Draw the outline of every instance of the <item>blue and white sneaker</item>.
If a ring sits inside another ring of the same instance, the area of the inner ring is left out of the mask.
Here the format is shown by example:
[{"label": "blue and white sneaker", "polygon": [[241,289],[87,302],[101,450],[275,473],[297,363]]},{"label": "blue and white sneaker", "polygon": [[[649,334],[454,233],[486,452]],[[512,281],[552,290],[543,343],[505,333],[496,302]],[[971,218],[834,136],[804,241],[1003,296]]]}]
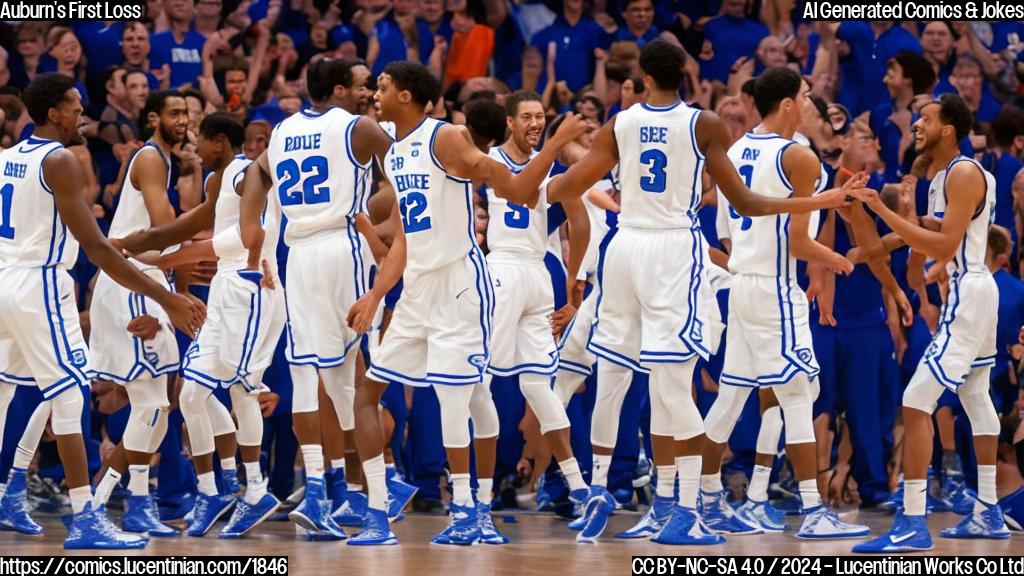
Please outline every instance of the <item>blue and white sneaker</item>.
[{"label": "blue and white sneaker", "polygon": [[200,537],[205,535],[212,527],[231,507],[235,502],[235,497],[217,495],[211,496],[200,493],[196,495],[191,520],[186,531],[187,536]]},{"label": "blue and white sneaker", "polygon": [[957,514],[966,516],[972,513],[974,509],[974,504],[977,499],[977,495],[975,491],[965,485],[960,485],[949,495],[948,502],[951,510]]},{"label": "blue and white sneaker", "polygon": [[333,469],[325,472],[325,479],[327,495],[331,502],[331,508],[336,511],[341,507],[347,499],[348,490],[345,475],[343,469]]},{"label": "blue and white sneaker", "polygon": [[398,544],[398,540],[396,536],[390,529],[387,513],[387,511],[368,508],[364,518],[363,531],[348,540],[348,545],[361,546],[393,545]]},{"label": "blue and white sneaker", "polygon": [[654,500],[652,504],[637,524],[630,528],[615,535],[616,538],[625,539],[633,539],[648,538],[660,532],[668,522],[671,517],[675,501],[673,497],[667,497],[655,496]]},{"label": "blue and white sneaker", "polygon": [[908,516],[899,511],[896,515],[891,529],[880,537],[855,545],[852,550],[855,553],[896,553],[923,551],[931,550],[933,546],[924,515],[918,516]]},{"label": "blue and white sneaker", "polygon": [[403,511],[413,499],[418,490],[418,488],[405,482],[402,476],[393,468],[388,468],[388,475],[386,480],[389,498],[388,501],[388,513],[390,521],[393,522],[400,520],[403,516]]},{"label": "blue and white sneaker", "polygon": [[131,495],[126,499],[125,510],[122,520],[122,528],[125,532],[136,533],[144,533],[154,537],[174,537],[178,535],[178,530],[161,522],[155,501],[149,494],[142,496]]},{"label": "blue and white sneaker", "polygon": [[228,523],[219,534],[220,539],[235,539],[243,537],[254,528],[274,514],[281,504],[279,500],[270,493],[266,493],[256,504],[250,504],[243,499],[237,499],[236,507]]},{"label": "blue and white sneaker", "polygon": [[7,529],[13,530],[26,535],[36,535],[44,533],[44,529],[31,518],[26,508],[27,488],[27,470],[12,468],[9,477],[7,488],[0,500],[0,525]]},{"label": "blue and white sneaker", "polygon": [[870,535],[870,529],[866,526],[847,523],[842,521],[833,509],[824,504],[808,509],[796,537],[803,539],[839,539],[864,537]]},{"label": "blue and white sneaker", "polygon": [[350,491],[346,493],[345,499],[340,506],[335,509],[331,516],[339,526],[360,527],[364,525],[365,517],[368,507],[368,496],[360,492]]},{"label": "blue and white sneaker", "polygon": [[610,493],[602,486],[592,486],[590,490],[590,497],[586,505],[584,516],[586,521],[584,526],[577,535],[576,539],[577,543],[595,543],[606,527],[610,516],[616,507],[616,502]]},{"label": "blue and white sneaker", "polygon": [[341,540],[347,537],[344,532],[330,516],[330,506],[326,496],[323,479],[307,478],[305,494],[302,502],[287,516],[290,520],[310,532],[318,533],[323,537],[319,539],[328,539]]},{"label": "blue and white sneaker", "polygon": [[586,524],[587,519],[586,510],[586,505],[589,500],[590,493],[590,489],[578,489],[570,493],[569,500],[574,506],[574,512],[575,518],[569,522],[568,526],[570,530],[581,531]]},{"label": "blue and white sneaker", "polygon": [[145,537],[133,534],[127,534],[116,529],[103,510],[94,510],[90,501],[83,510],[73,516],[67,537],[64,543],[64,549],[143,549],[149,540]]},{"label": "blue and white sneaker", "polygon": [[225,485],[226,495],[238,496],[242,489],[238,479],[238,475],[237,470],[225,470],[222,470],[221,477]]},{"label": "blue and white sneaker", "polygon": [[902,481],[898,485],[897,490],[890,495],[888,499],[879,504],[879,508],[889,512],[896,512],[902,509],[904,494],[904,485]]},{"label": "blue and white sneaker", "polygon": [[714,533],[705,527],[695,508],[682,507],[677,504],[673,507],[670,519],[658,534],[651,538],[652,542],[668,545],[713,545],[724,544],[726,540],[723,536]]},{"label": "blue and white sneaker", "polygon": [[769,501],[759,502],[748,499],[739,507],[735,510],[737,515],[746,523],[750,525],[758,526],[766,533],[781,533],[789,529],[784,520],[784,515],[772,505]]},{"label": "blue and white sneaker", "polygon": [[480,532],[475,506],[460,506],[453,503],[450,507],[449,517],[451,522],[445,529],[430,541],[435,544],[448,545],[473,545],[480,539]]},{"label": "blue and white sneaker", "polygon": [[940,536],[944,538],[969,539],[979,538],[990,539],[1006,539],[1010,537],[1010,532],[1004,520],[1002,510],[998,504],[988,504],[978,500],[986,508],[980,512],[973,512],[965,517],[956,527],[946,528],[940,532]]},{"label": "blue and white sneaker", "polygon": [[760,526],[749,524],[741,518],[729,504],[726,498],[728,492],[724,490],[716,493],[701,492],[702,499],[701,512],[701,519],[708,528],[717,534],[747,535],[763,533]]},{"label": "blue and white sneaker", "polygon": [[477,502],[476,507],[477,518],[480,535],[480,542],[493,545],[501,545],[509,543],[509,539],[500,533],[497,529],[491,516],[491,505]]}]

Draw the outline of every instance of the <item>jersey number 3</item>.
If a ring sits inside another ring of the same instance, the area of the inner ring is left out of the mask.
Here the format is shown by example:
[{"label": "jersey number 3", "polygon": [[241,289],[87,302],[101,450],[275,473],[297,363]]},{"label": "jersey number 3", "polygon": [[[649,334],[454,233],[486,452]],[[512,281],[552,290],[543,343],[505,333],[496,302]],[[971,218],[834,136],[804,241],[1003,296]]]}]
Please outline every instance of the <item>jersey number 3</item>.
[{"label": "jersey number 3", "polygon": [[[305,204],[316,204],[330,202],[330,189],[326,186],[321,186],[328,178],[328,163],[326,158],[322,156],[309,156],[302,161],[301,167],[295,159],[287,159],[277,165],[276,175],[280,182],[279,193],[282,206]],[[302,190],[292,190],[302,180]]]},{"label": "jersey number 3", "polygon": [[4,185],[0,190],[0,238],[9,239],[9,240],[14,238],[15,229],[11,225],[10,221],[11,213],[11,206],[13,199],[14,185],[9,183]]},{"label": "jersey number 3", "polygon": [[666,177],[667,157],[663,151],[656,149],[649,149],[640,154],[640,162],[649,169],[649,176],[642,176],[640,179],[640,186],[643,191],[654,193],[663,193],[666,189]]}]

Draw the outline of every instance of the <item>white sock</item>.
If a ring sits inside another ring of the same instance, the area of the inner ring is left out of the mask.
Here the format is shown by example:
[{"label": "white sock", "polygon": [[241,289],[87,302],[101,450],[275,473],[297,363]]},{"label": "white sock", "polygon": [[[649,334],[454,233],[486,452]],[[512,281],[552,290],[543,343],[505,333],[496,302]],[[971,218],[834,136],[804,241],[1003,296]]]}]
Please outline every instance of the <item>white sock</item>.
[{"label": "white sock", "polygon": [[215,496],[219,493],[217,491],[214,472],[209,472],[198,474],[198,486],[200,493],[209,496]]},{"label": "white sock", "polygon": [[129,480],[128,489],[132,496],[145,496],[149,495],[149,465],[129,465]]},{"label": "white sock", "polygon": [[237,465],[235,457],[231,457],[223,458],[220,461],[221,467],[224,472],[237,472]]},{"label": "white sock", "polygon": [[339,458],[335,459],[330,459],[330,465],[332,470],[336,471],[340,470],[340,471],[344,472],[345,468],[345,458]]},{"label": "white sock", "polygon": [[770,479],[772,468],[758,465],[755,465],[753,471],[750,483],[747,490],[747,498],[752,501],[760,503],[767,501],[767,490]]},{"label": "white sock", "polygon": [[263,497],[266,493],[267,483],[261,476],[259,481],[248,481],[246,487],[244,497],[245,502],[251,505],[257,504]]},{"label": "white sock", "polygon": [[816,479],[809,479],[798,482],[799,492],[801,497],[803,510],[807,510],[815,508],[821,505],[821,500]]},{"label": "white sock", "polygon": [[998,501],[996,489],[996,465],[978,465],[978,500],[990,506]]},{"label": "white sock", "polygon": [[363,475],[368,488],[368,507],[377,510],[387,510],[387,503],[386,471],[382,453],[373,458],[363,461]]},{"label": "white sock", "polygon": [[111,467],[109,467],[97,487],[93,501],[93,507],[97,508],[102,505],[106,504],[113,490],[121,480],[121,474]]},{"label": "white sock", "polygon": [[73,512],[76,514],[82,512],[93,496],[89,485],[87,485],[69,489],[69,495]]},{"label": "white sock", "polygon": [[16,449],[12,467],[20,469],[27,469],[31,463],[34,456],[34,450],[24,448],[19,444]]},{"label": "white sock", "polygon": [[593,464],[592,485],[606,487],[609,469],[611,463],[612,455],[593,454]]},{"label": "white sock", "polygon": [[478,484],[477,499],[480,503],[488,505],[492,502],[493,496],[493,478],[482,479],[482,478],[478,480]]},{"label": "white sock", "polygon": [[571,491],[588,488],[583,479],[577,459],[573,457],[558,463],[561,471],[567,482]]},{"label": "white sock", "polygon": [[305,467],[307,478],[319,479],[323,480],[324,470],[324,460],[322,450],[322,446],[317,444],[311,444],[307,445],[301,445],[301,450]]},{"label": "white sock", "polygon": [[926,511],[926,497],[927,479],[908,479],[904,481],[904,503],[905,515],[910,516],[924,516]]},{"label": "white sock", "polygon": [[678,505],[689,508],[696,508],[698,485],[700,481],[700,474],[702,463],[702,457],[698,455],[696,456],[682,456],[676,458],[676,465],[679,478],[679,494]]},{"label": "white sock", "polygon": [[347,484],[347,492],[362,492],[363,490],[363,485],[361,484],[353,484],[349,483],[351,484]]},{"label": "white sock", "polygon": [[676,473],[676,467],[674,463],[671,465],[657,466],[658,479],[656,489],[656,496],[670,498],[674,496]]},{"label": "white sock", "polygon": [[700,476],[701,491],[708,494],[715,494],[723,491],[724,489],[721,479],[721,474],[720,473],[709,474]]},{"label": "white sock", "polygon": [[451,479],[454,491],[453,496],[453,503],[459,506],[468,507],[473,505],[470,483],[470,476],[467,472],[462,474],[452,474]]},{"label": "white sock", "polygon": [[244,462],[244,466],[247,484],[262,482],[263,478],[260,464],[257,460],[256,462]]}]

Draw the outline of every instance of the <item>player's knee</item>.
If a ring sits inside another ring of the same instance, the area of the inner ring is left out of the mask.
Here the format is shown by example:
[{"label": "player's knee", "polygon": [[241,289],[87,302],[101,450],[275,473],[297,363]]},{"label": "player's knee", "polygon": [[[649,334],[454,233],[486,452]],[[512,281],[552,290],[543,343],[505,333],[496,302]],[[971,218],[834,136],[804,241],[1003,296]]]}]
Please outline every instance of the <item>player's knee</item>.
[{"label": "player's knee", "polygon": [[973,391],[965,394],[961,393],[959,399],[969,419],[973,435],[978,436],[997,436],[1000,432],[1000,423],[993,403],[988,391]]},{"label": "player's knee", "polygon": [[471,440],[469,432],[470,406],[473,391],[471,386],[436,386],[435,390],[439,401],[443,444],[445,448],[464,448],[469,446]]},{"label": "player's knee", "polygon": [[936,381],[927,368],[919,368],[915,373],[903,395],[902,406],[930,414],[934,413],[938,400],[944,391],[944,387]]},{"label": "player's knee", "polygon": [[50,400],[52,409],[52,427],[54,434],[59,436],[77,434],[82,433],[81,422],[84,401],[82,392],[77,386],[73,386]]},{"label": "player's knee", "polygon": [[778,449],[778,444],[783,425],[781,409],[777,406],[771,406],[762,415],[761,424],[758,435],[756,445],[756,452],[760,454],[775,454]]},{"label": "player's knee", "polygon": [[184,380],[179,397],[179,406],[183,416],[186,418],[191,418],[207,408],[206,403],[211,391],[191,380]]},{"label": "player's knee", "polygon": [[222,402],[216,397],[211,394],[206,401],[206,407],[210,416],[211,428],[214,436],[221,436],[233,433],[236,431],[234,422],[230,413]]},{"label": "player's knee", "polygon": [[310,366],[291,366],[291,375],[293,383],[292,414],[298,413],[317,412],[319,408],[318,389],[318,381],[316,369]]},{"label": "player's knee", "polygon": [[527,402],[536,416],[540,425],[540,430],[542,434],[561,429],[568,428],[570,424],[562,402],[551,388],[547,379],[539,379],[535,381],[526,380],[528,375],[524,375],[521,379],[521,390]]},{"label": "player's knee", "polygon": [[[702,431],[706,433],[709,440],[717,444],[725,443],[731,434],[736,422],[750,392],[750,389],[727,385],[720,386],[719,394],[702,425]],[[691,433],[696,430],[696,426],[688,424],[680,424]],[[693,434],[689,437],[697,436]]]},{"label": "player's knee", "polygon": [[807,399],[786,404],[782,409],[785,416],[786,428],[786,438],[787,444],[802,444],[815,442],[815,437],[812,418],[813,404],[808,397]]},{"label": "player's knee", "polygon": [[482,383],[474,386],[469,406],[470,414],[473,424],[474,438],[493,438],[499,435],[500,429],[500,423],[497,411],[487,385]]}]

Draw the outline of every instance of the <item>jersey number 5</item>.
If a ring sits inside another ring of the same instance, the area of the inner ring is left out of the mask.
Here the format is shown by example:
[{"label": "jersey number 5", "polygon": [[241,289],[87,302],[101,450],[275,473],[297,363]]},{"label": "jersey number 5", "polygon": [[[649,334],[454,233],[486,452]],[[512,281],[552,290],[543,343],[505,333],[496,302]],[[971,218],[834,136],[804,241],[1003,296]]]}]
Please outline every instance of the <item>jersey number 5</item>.
[{"label": "jersey number 5", "polygon": [[654,193],[663,193],[666,188],[666,177],[667,157],[663,151],[656,149],[649,149],[640,154],[640,162],[648,168],[650,175],[640,177],[640,186],[643,191]]},{"label": "jersey number 5", "polygon": [[399,206],[402,219],[404,232],[408,234],[430,229],[431,227],[431,218],[421,216],[427,207],[427,198],[423,193],[414,191],[401,198],[399,202]]},{"label": "jersey number 5", "polygon": [[[279,182],[279,193],[282,206],[286,206],[302,204],[316,204],[330,202],[330,190],[328,186],[320,186],[325,183],[328,177],[328,163],[326,158],[322,156],[309,156],[302,161],[301,167],[295,159],[287,159],[278,164],[276,172]],[[302,190],[292,190],[302,180]]]},{"label": "jersey number 5", "polygon": [[14,185],[9,183],[4,185],[0,190],[0,238],[9,239],[9,240],[14,238],[15,229],[10,225],[11,210],[11,206],[13,199]]}]

